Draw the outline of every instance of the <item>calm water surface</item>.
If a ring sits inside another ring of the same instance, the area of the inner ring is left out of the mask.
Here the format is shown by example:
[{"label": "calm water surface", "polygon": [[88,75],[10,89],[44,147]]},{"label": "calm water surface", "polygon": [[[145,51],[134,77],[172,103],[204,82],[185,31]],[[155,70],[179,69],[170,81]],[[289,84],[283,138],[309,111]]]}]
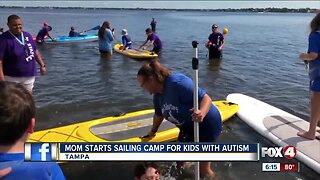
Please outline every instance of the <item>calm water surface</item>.
[{"label": "calm water surface", "polygon": [[[53,27],[52,36],[64,35],[68,33],[70,26],[74,26],[79,31],[89,29],[107,20],[115,27],[117,37],[115,42],[121,41],[120,30],[126,27],[133,40],[135,45],[140,45],[146,38],[144,31],[149,25],[153,16],[158,21],[157,32],[164,44],[164,50],[159,60],[174,71],[184,73],[192,77],[192,69],[191,65],[192,51],[191,41],[195,40],[199,41],[199,84],[206,89],[209,95],[215,100],[225,99],[228,94],[238,92],[252,96],[303,118],[307,120],[309,112],[308,105],[309,101],[308,78],[303,64],[298,58],[298,54],[307,50],[308,25],[314,14],[266,14],[244,13],[190,12],[166,11],[112,10],[22,9],[0,9],[0,26],[5,27],[7,16],[14,13],[22,17],[24,24],[24,30],[36,35],[41,26],[41,22],[47,21]],[[37,130],[46,129],[113,115],[123,112],[130,112],[148,108],[152,108],[152,96],[142,90],[136,82],[136,73],[143,63],[115,53],[110,60],[100,59],[99,53],[97,49],[97,41],[92,43],[76,44],[46,45],[39,48],[47,66],[48,75],[37,78],[34,91],[37,108]],[[261,172],[261,162],[216,162],[212,164],[218,174],[219,179],[270,179],[270,175],[274,179],[320,179],[319,175],[304,165],[301,168],[301,173],[271,173]],[[83,163],[70,163],[61,165],[68,179],[132,179],[134,162],[85,162]],[[236,116],[225,124],[222,134],[218,142],[254,143],[259,142],[263,145],[272,146],[273,144],[250,128]],[[229,30],[226,40],[223,60],[219,62],[209,62],[206,58],[207,52],[204,45],[211,31],[212,23],[217,23],[221,28],[226,26]],[[172,162],[161,162],[161,165],[167,172]],[[274,159],[263,159],[264,162],[274,162]]]}]

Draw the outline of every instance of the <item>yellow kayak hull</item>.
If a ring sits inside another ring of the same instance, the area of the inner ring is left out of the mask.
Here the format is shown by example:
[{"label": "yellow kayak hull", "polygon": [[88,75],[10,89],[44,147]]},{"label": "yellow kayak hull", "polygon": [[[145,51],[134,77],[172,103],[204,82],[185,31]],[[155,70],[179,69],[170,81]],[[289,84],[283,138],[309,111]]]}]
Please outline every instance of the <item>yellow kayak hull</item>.
[{"label": "yellow kayak hull", "polygon": [[[152,127],[154,109],[144,110],[125,114],[120,116],[108,117],[70,125],[34,132],[29,138],[28,142],[164,142],[173,141],[177,139],[179,132],[178,128],[168,121],[164,120],[159,129],[155,137],[142,139],[139,137],[146,135]],[[238,105],[224,101],[213,101],[214,105],[218,108],[223,121],[227,120],[235,114],[239,109]]]},{"label": "yellow kayak hull", "polygon": [[123,51],[119,48],[123,46],[123,44],[118,44],[120,43],[116,44],[115,44],[113,48],[115,52],[119,53],[131,58],[138,59],[149,59],[158,57],[158,55],[147,50],[128,49],[127,49]]}]

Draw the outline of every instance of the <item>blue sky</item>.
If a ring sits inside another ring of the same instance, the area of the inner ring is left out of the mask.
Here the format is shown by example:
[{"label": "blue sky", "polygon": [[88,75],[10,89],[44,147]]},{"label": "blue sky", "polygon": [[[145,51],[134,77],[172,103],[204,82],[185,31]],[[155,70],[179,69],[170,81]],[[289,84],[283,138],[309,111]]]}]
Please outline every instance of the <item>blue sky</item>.
[{"label": "blue sky", "polygon": [[40,6],[63,7],[99,7],[122,8],[138,8],[136,7],[145,8],[155,8],[186,9],[209,9],[232,8],[258,8],[273,7],[284,8],[282,7],[291,8],[305,8],[307,7],[320,9],[320,1],[272,1],[151,1],[153,0],[145,1],[108,1],[75,1],[71,0],[67,1],[59,1],[55,0],[47,1],[17,1],[13,0],[9,1],[4,1],[0,0],[0,6]]}]

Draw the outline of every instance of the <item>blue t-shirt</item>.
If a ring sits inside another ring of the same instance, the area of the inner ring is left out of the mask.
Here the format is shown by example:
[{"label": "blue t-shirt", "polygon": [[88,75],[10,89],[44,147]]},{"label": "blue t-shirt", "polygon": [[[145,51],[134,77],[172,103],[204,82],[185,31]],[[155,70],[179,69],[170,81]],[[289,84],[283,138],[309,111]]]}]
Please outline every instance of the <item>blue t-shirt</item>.
[{"label": "blue t-shirt", "polygon": [[[194,88],[192,79],[182,74],[178,73],[173,73],[164,81],[163,90],[163,94],[155,94],[153,99],[155,111],[156,115],[162,116],[169,121],[173,123],[178,127],[186,132],[193,132],[193,128],[194,122],[191,117],[192,111],[189,110],[193,108],[193,94]],[[216,107],[212,104],[210,109],[208,113],[203,120],[199,125],[200,132],[200,136],[206,137],[209,141],[211,139],[213,140],[220,135],[222,127],[221,117],[219,112]],[[200,88],[198,91],[199,109],[201,101],[206,93],[204,89]]]},{"label": "blue t-shirt", "polygon": [[23,32],[24,38],[24,45],[21,44],[22,40],[22,35],[17,36],[13,35],[8,31],[7,31],[0,36],[0,60],[2,60],[3,65],[3,69],[4,75],[15,77],[27,77],[36,76],[36,61],[35,54],[37,50],[35,43],[31,35],[27,32]]},{"label": "blue t-shirt", "polygon": [[111,43],[114,39],[114,38],[110,29],[107,28],[105,31],[104,37],[102,38],[99,37],[99,50],[106,51],[106,52],[110,52],[112,51],[112,47]]},{"label": "blue t-shirt", "polygon": [[24,153],[0,153],[0,169],[3,169],[7,167],[11,167],[13,169],[12,170],[8,175],[4,176],[3,180],[18,180],[22,179],[31,180],[37,179],[46,180],[65,180],[65,178],[61,169],[59,165],[55,162],[24,162]]},{"label": "blue t-shirt", "polygon": [[219,32],[215,33],[211,33],[208,38],[209,40],[215,48],[219,48],[223,42],[224,40],[224,36]]},{"label": "blue t-shirt", "polygon": [[318,57],[315,59],[311,61],[308,61],[309,65],[309,79],[312,81],[317,79],[318,81],[320,78],[320,30],[315,32],[310,33],[309,38],[308,54],[309,53],[314,53],[318,54]]}]

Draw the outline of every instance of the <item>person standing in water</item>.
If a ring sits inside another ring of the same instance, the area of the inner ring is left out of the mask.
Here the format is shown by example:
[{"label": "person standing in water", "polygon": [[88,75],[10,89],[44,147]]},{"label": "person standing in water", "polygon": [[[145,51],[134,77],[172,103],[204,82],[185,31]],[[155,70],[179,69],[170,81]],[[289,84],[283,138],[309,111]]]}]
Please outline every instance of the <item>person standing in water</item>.
[{"label": "person standing in water", "polygon": [[150,25],[153,32],[156,32],[156,28],[157,22],[153,16],[151,23],[150,24]]},{"label": "person standing in water", "polygon": [[309,69],[310,88],[311,94],[311,98],[310,109],[311,107],[310,123],[308,131],[301,131],[297,133],[297,135],[308,139],[314,140],[316,137],[316,133],[317,123],[319,122],[320,116],[320,13],[319,13],[311,20],[310,25],[311,31],[309,35],[309,41],[308,52],[306,53],[301,53],[299,56],[300,59],[308,63]]},{"label": "person standing in water", "polygon": [[41,75],[45,75],[46,71],[46,66],[41,56],[31,35],[27,32],[23,31],[23,25],[22,21],[20,17],[16,15],[10,15],[8,18],[8,23],[9,30],[3,33],[0,37],[0,81],[8,81],[20,83],[31,93],[33,89],[36,75],[37,75],[37,69],[36,62],[39,64],[40,68]]},{"label": "person standing in water", "polygon": [[44,42],[44,40],[46,36],[50,38],[53,41],[55,41],[55,38],[51,37],[49,33],[52,29],[52,27],[47,24],[49,23],[45,22],[44,21],[42,29],[39,31],[36,37],[36,42],[39,44],[43,44]]},{"label": "person standing in water", "polygon": [[162,43],[159,37],[154,33],[153,32],[150,28],[148,28],[145,30],[147,37],[147,38],[145,42],[139,47],[139,49],[143,48],[144,49],[148,49],[148,47],[153,45],[152,53],[160,54],[159,53],[161,52],[162,48]]},{"label": "person standing in water", "polygon": [[111,26],[109,22],[108,21],[104,21],[102,26],[100,28],[98,32],[99,42],[99,50],[101,54],[102,57],[111,57],[112,55],[112,42],[114,39],[114,29],[111,29]]},{"label": "person standing in water", "polygon": [[[140,68],[137,74],[137,79],[140,86],[145,90],[151,94],[153,94],[153,101],[155,112],[153,118],[153,124],[151,129],[146,137],[150,138],[154,137],[164,119],[164,118],[177,126],[180,130],[178,138],[178,142],[194,142],[194,122],[199,122],[199,136],[200,142],[215,142],[221,133],[222,129],[222,122],[220,114],[216,106],[212,104],[212,100],[205,90],[200,87],[198,92],[199,106],[199,111],[192,111],[193,105],[193,98],[194,88],[192,79],[180,73],[173,73],[166,67],[160,64],[159,61],[154,59]],[[205,177],[214,178],[215,174],[210,165],[210,162],[200,162],[200,176]]]},{"label": "person standing in water", "polygon": [[222,56],[222,51],[224,44],[224,38],[223,34],[218,31],[218,27],[217,24],[213,24],[212,27],[212,33],[209,35],[207,44],[206,45],[209,51],[209,59],[216,59],[216,58],[220,59]]}]

